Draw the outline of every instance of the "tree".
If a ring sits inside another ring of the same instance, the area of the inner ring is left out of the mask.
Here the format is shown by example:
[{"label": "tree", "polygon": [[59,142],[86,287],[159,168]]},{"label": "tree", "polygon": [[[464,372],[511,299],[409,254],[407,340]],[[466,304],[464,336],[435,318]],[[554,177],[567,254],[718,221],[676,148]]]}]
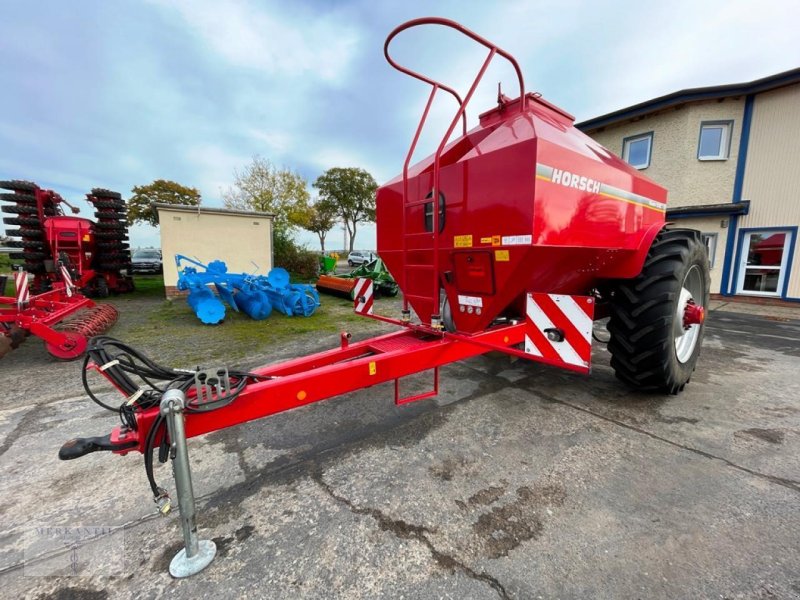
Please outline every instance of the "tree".
[{"label": "tree", "polygon": [[309,194],[306,181],[297,173],[286,168],[277,168],[270,161],[259,156],[254,156],[250,165],[246,166],[242,172],[234,171],[234,185],[223,193],[224,205],[228,208],[243,210],[250,210],[274,214],[273,229],[277,234],[283,234],[303,223],[308,213]]},{"label": "tree", "polygon": [[333,203],[323,200],[318,200],[314,204],[309,206],[308,212],[303,222],[302,227],[307,230],[317,234],[320,240],[321,250],[324,255],[325,252],[325,240],[328,233],[335,225],[337,220],[338,214],[337,208]]},{"label": "tree", "polygon": [[365,170],[357,168],[331,168],[321,175],[313,184],[319,191],[321,199],[334,205],[338,215],[344,222],[350,237],[349,251],[353,251],[358,223],[375,221],[375,192],[377,188],[377,184],[372,176]]},{"label": "tree", "polygon": [[187,187],[173,181],[158,179],[148,185],[136,186],[132,188],[132,196],[127,202],[127,219],[129,225],[139,222],[149,223],[154,226],[158,226],[157,213],[152,207],[152,203],[160,203],[178,205],[198,206],[201,202],[201,193],[195,188]]}]

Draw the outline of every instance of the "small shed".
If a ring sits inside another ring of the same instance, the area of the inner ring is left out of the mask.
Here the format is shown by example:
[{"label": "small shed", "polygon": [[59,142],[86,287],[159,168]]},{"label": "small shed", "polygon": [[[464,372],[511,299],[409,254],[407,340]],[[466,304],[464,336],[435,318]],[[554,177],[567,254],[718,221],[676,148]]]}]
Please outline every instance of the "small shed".
[{"label": "small shed", "polygon": [[273,267],[272,223],[274,214],[208,207],[186,206],[156,203],[152,206],[157,210],[160,230],[165,290],[168,298],[178,295],[177,284],[178,274],[175,262],[175,254],[182,254],[206,263],[216,259],[224,261],[231,272],[267,272]]}]

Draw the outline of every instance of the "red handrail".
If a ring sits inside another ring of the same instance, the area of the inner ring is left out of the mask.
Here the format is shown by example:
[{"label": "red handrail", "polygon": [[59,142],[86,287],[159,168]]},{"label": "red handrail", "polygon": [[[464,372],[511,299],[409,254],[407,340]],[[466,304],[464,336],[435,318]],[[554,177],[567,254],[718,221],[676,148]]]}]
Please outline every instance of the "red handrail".
[{"label": "red handrail", "polygon": [[[495,54],[505,57],[512,65],[517,75],[520,89],[520,112],[524,112],[527,106],[523,76],[519,65],[513,56],[467,28],[452,20],[438,17],[423,17],[406,22],[394,29],[387,37],[384,47],[384,55],[391,66],[401,72],[431,85],[432,89],[405,160],[403,168],[403,205],[401,229],[405,234],[406,206],[408,199],[408,168],[437,90],[442,89],[451,94],[458,102],[459,108],[438,147],[434,157],[432,201],[433,283],[434,290],[431,298],[434,303],[432,317],[437,317],[439,286],[438,259],[439,209],[438,205],[440,157],[458,121],[462,119],[463,135],[467,132],[466,108]],[[439,25],[455,29],[489,49],[489,53],[463,101],[454,89],[397,63],[389,54],[389,45],[398,34],[406,30],[421,25]],[[407,274],[405,268],[402,275],[403,305],[403,313],[408,314],[408,304],[405,293],[407,289]],[[404,237],[403,250],[406,250]]]}]

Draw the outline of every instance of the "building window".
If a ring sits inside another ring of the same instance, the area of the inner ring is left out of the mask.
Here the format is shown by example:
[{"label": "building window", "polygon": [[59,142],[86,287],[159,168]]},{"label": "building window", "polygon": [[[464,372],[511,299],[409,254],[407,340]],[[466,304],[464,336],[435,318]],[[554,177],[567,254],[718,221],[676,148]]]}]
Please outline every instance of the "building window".
[{"label": "building window", "polygon": [[784,282],[787,275],[792,238],[796,233],[796,228],[783,230],[761,229],[750,231],[742,230],[742,237],[740,243],[739,273],[737,279],[737,293],[752,295],[773,296],[780,296],[784,290]]},{"label": "building window", "polygon": [[725,160],[729,157],[730,145],[730,134],[732,126],[732,121],[711,121],[701,123],[699,143],[698,146],[698,160]]},{"label": "building window", "polygon": [[632,166],[638,169],[646,169],[650,164],[653,135],[653,131],[645,134],[630,137],[623,139],[623,159]]},{"label": "building window", "polygon": [[710,268],[714,269],[715,263],[715,259],[718,235],[717,233],[702,233],[702,239],[706,247],[709,260]]}]

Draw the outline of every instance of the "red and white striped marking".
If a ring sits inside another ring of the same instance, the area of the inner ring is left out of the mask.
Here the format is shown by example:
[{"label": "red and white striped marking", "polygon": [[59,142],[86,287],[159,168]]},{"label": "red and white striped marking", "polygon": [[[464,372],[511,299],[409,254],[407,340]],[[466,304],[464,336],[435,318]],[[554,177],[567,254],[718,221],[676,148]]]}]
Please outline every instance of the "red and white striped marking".
[{"label": "red and white striped marking", "polygon": [[16,292],[16,300],[18,305],[21,306],[27,304],[30,299],[30,292],[28,284],[28,273],[25,271],[14,271],[14,277]]},{"label": "red and white striped marking", "polygon": [[68,270],[65,265],[60,265],[60,270],[65,286],[65,290],[68,297],[72,297],[74,292],[74,284]]},{"label": "red and white striped marking", "polygon": [[368,278],[357,278],[354,290],[354,310],[356,314],[373,315],[373,281]]},{"label": "red and white striped marking", "polygon": [[590,296],[575,296],[555,294],[528,293],[526,307],[525,352],[534,356],[545,358],[548,362],[563,363],[577,367],[588,372],[590,368],[592,331],[594,310],[594,298]]}]

